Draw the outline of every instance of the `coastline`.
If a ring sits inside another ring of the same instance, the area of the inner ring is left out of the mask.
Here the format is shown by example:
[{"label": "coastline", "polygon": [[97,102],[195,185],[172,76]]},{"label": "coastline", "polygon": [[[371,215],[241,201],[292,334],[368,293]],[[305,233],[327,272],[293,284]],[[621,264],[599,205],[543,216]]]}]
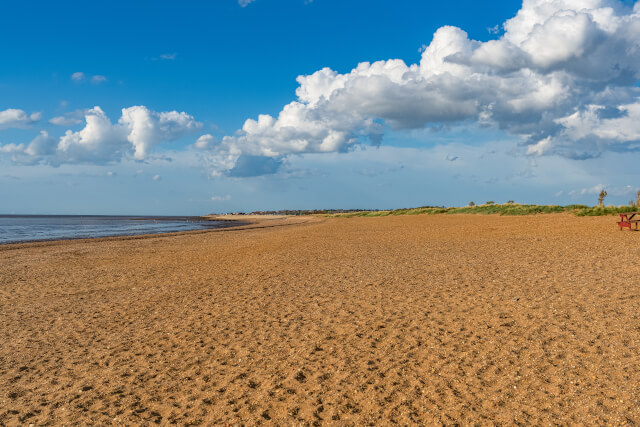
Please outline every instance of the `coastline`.
[{"label": "coastline", "polygon": [[[261,222],[256,219],[250,219],[244,220],[240,218],[235,219],[220,218],[210,215],[196,217],[151,217],[153,216],[138,217],[132,220],[143,220],[160,218],[160,220],[167,218],[173,219],[178,218],[185,220],[190,219],[196,219],[202,221],[214,221],[222,223],[227,222],[229,223],[216,228],[179,231],[175,231],[139,234],[126,234],[110,236],[90,237],[71,237],[44,239],[36,239],[23,241],[9,242],[0,242],[0,251],[7,247],[22,247],[22,245],[43,244],[54,244],[60,242],[74,241],[111,240],[126,240],[148,238],[152,238],[160,236],[168,236],[179,235],[183,233],[202,233],[226,230],[232,228],[236,228],[247,227]],[[48,218],[48,215],[29,215],[28,217]],[[95,215],[93,216],[79,215],[76,217],[113,217]],[[26,217],[23,215],[15,215],[15,217]],[[14,217],[14,215],[3,215],[9,217]]]},{"label": "coastline", "polygon": [[9,251],[0,246],[0,361],[0,424],[93,424],[200,423],[204,425],[278,423],[408,424],[457,423],[543,424],[640,422],[640,401],[636,386],[640,381],[637,277],[640,271],[635,255],[640,234],[618,231],[613,218],[556,214],[525,217],[456,215],[361,218],[273,218],[241,227],[161,235],[107,238],[24,244]]},{"label": "coastline", "polygon": [[225,216],[209,215],[199,217],[209,221],[230,222],[227,226],[217,228],[193,230],[147,234],[126,235],[84,238],[46,239],[38,240],[32,240],[23,242],[5,243],[0,243],[0,253],[4,250],[9,250],[20,249],[24,247],[37,247],[54,246],[60,244],[78,242],[91,243],[89,242],[139,240],[186,235],[192,235],[232,231],[242,231],[254,229],[286,226],[306,223],[310,221],[314,222],[321,221],[321,218],[316,218],[304,216],[290,216],[248,215],[236,218],[226,218]]}]

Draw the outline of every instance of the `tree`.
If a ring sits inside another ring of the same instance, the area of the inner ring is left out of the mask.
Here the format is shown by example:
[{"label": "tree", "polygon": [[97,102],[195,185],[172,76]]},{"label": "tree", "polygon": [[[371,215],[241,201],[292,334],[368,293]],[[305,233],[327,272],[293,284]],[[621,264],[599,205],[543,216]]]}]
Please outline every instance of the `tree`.
[{"label": "tree", "polygon": [[638,190],[636,196],[637,196],[636,201],[636,207],[640,206],[640,190]]},{"label": "tree", "polygon": [[606,190],[602,189],[599,195],[598,202],[598,206],[603,207],[604,205],[604,200],[607,195],[607,194]]}]

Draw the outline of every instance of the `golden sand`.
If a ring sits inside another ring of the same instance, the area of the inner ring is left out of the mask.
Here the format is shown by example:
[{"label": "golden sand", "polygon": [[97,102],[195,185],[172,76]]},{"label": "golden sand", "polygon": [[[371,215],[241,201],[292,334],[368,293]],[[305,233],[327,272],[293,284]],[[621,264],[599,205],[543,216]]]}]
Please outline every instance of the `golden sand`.
[{"label": "golden sand", "polygon": [[516,217],[445,215],[345,219],[293,218],[263,222],[260,228],[177,234],[159,237],[106,239],[0,246],[0,425],[45,424],[260,424],[271,425],[454,424],[640,423],[640,233],[617,230],[614,217],[582,218],[562,214]]}]

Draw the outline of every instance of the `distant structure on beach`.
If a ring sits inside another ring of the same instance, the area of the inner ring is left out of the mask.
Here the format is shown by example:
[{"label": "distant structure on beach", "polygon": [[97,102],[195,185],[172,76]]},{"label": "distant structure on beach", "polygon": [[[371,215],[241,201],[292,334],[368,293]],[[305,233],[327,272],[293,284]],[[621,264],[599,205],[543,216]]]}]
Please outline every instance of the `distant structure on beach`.
[{"label": "distant structure on beach", "polygon": [[325,214],[344,213],[367,212],[372,212],[377,210],[367,209],[326,209],[324,210],[320,209],[315,210],[289,210],[267,211],[256,211],[248,213],[242,212],[227,213],[224,215],[285,215],[289,216],[294,215],[302,215]]}]

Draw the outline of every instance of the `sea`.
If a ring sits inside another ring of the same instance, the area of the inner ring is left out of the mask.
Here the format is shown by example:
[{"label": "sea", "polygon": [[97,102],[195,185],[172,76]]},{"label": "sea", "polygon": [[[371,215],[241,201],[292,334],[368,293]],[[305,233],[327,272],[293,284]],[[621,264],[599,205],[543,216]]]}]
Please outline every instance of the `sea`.
[{"label": "sea", "polygon": [[160,216],[90,216],[68,215],[64,216],[46,215],[0,215],[0,244],[40,241],[61,240],[149,234],[157,234],[184,231],[213,229],[226,227],[239,224],[225,221],[208,221],[198,217]]}]

